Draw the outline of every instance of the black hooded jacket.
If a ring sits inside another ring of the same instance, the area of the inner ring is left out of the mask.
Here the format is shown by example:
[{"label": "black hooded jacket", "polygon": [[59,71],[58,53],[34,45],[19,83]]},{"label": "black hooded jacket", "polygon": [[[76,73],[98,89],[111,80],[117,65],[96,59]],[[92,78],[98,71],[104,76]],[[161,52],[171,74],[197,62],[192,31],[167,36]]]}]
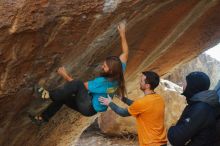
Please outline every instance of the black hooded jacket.
[{"label": "black hooded jacket", "polygon": [[193,95],[192,97],[187,99],[188,104],[184,110],[181,116],[176,125],[171,127],[168,131],[168,138],[171,144],[175,146],[185,146],[183,145],[190,146],[218,146],[215,142],[216,138],[219,139],[217,136],[217,130],[216,132],[217,123],[217,119],[220,115],[220,107],[219,98],[215,90],[206,90]]}]

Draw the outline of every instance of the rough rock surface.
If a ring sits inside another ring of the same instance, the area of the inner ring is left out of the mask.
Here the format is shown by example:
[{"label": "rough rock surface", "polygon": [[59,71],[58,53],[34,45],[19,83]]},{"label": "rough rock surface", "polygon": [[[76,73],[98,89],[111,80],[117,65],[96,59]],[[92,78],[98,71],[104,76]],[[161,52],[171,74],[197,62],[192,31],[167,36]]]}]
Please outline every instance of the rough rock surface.
[{"label": "rough rock surface", "polygon": [[143,70],[150,69],[157,71],[160,75],[164,75],[173,67],[189,60],[208,48],[212,47],[220,41],[220,0],[115,0],[37,0],[0,0],[0,98],[0,145],[72,145],[81,132],[88,126],[95,117],[89,118],[84,117],[64,107],[52,120],[50,123],[40,128],[32,125],[27,117],[27,112],[37,112],[44,108],[45,104],[39,103],[32,98],[32,87],[40,81],[47,87],[54,88],[62,81],[55,72],[58,66],[63,65],[72,73],[75,78],[80,78],[86,80],[92,77],[92,71],[98,63],[108,55],[118,55],[120,50],[119,38],[116,30],[116,26],[120,20],[126,19],[128,23],[127,36],[130,48],[130,53],[126,78],[128,85],[136,79],[139,72]]},{"label": "rough rock surface", "polygon": [[220,62],[217,60],[213,58],[208,55],[203,53],[196,58],[187,63],[182,65],[175,69],[169,74],[167,74],[165,78],[177,84],[181,85],[181,81],[182,83],[184,81],[186,76],[191,72],[196,71],[202,71],[209,75],[211,83],[211,87],[209,88],[213,89],[217,84],[220,79]]},{"label": "rough rock surface", "polygon": [[97,122],[97,120],[92,124],[82,133],[75,146],[139,146],[138,142],[138,138],[136,134],[133,133],[121,135],[116,135],[114,136],[105,134],[101,131]]}]

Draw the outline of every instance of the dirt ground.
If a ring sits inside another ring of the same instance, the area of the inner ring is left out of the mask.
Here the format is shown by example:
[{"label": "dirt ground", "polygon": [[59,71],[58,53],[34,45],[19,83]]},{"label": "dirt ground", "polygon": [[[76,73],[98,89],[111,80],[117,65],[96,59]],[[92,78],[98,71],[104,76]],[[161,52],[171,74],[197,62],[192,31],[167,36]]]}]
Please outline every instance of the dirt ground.
[{"label": "dirt ground", "polygon": [[117,136],[108,136],[102,133],[99,128],[96,120],[91,126],[86,129],[80,137],[76,145],[74,146],[138,146],[138,142],[137,135],[127,134],[129,135]]}]

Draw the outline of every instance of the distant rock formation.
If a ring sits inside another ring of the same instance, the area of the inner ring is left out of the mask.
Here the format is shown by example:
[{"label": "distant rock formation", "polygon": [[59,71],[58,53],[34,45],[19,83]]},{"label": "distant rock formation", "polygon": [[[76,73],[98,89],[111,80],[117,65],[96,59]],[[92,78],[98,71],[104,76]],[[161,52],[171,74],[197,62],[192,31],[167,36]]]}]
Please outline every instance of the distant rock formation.
[{"label": "distant rock formation", "polygon": [[203,53],[196,58],[187,63],[182,65],[175,69],[174,69],[172,73],[166,77],[164,78],[171,81],[175,83],[180,85],[183,80],[185,80],[186,75],[190,73],[190,72],[197,71],[202,71],[209,75],[211,82],[211,89],[213,89],[217,84],[220,79],[220,62],[217,60],[204,53]]}]

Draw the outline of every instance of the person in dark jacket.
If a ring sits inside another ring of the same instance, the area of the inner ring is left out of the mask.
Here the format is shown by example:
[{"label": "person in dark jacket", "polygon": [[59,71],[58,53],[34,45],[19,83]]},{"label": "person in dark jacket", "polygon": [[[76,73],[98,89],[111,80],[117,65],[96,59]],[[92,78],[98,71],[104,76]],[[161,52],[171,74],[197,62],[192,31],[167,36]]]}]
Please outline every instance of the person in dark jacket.
[{"label": "person in dark jacket", "polygon": [[219,98],[215,90],[208,90],[210,86],[210,79],[205,73],[201,72],[193,72],[186,76],[186,82],[184,88],[184,92],[182,93],[186,98],[188,104],[185,108],[180,118],[175,126],[171,126],[168,131],[168,139],[173,146],[215,146],[215,140],[218,139],[216,131],[217,117],[219,117],[220,113],[220,107]]},{"label": "person in dark jacket", "polygon": [[[216,130],[217,132],[216,140],[216,144],[214,145],[219,146],[220,146],[220,113],[217,118]],[[219,97],[219,103],[220,101],[220,80],[219,80],[217,85],[216,86],[214,90],[216,90],[217,93]]]}]

